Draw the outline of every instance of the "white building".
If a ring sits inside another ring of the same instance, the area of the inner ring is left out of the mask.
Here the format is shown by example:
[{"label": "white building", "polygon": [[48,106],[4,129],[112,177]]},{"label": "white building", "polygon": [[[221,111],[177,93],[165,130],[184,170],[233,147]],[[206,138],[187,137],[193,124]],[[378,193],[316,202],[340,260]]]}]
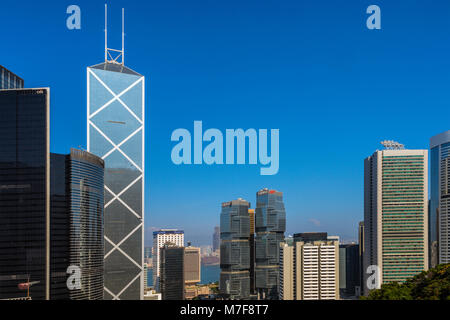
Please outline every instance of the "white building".
[{"label": "white building", "polygon": [[339,300],[339,237],[329,237],[324,233],[295,234],[293,243],[280,243],[280,300]]}]

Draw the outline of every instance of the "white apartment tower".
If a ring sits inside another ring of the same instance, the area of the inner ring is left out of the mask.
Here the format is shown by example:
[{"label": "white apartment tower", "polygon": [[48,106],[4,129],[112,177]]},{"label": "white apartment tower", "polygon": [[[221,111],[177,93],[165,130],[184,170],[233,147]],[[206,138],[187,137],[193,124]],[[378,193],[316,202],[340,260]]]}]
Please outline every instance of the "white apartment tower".
[{"label": "white apartment tower", "polygon": [[339,237],[330,237],[325,233],[306,233],[295,235],[293,244],[280,243],[280,300],[339,300]]}]

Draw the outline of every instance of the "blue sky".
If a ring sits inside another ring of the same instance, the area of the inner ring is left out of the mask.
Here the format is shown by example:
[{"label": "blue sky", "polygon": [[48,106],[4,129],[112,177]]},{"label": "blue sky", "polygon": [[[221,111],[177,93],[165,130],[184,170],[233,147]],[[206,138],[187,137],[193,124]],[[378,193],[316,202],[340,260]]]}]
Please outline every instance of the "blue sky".
[{"label": "blue sky", "polygon": [[[357,224],[363,218],[363,159],[382,146],[378,142],[387,139],[399,140],[409,148],[427,148],[431,136],[450,129],[450,4],[440,0],[406,1],[321,0],[227,1],[210,0],[110,1],[109,46],[120,48],[121,8],[126,8],[126,65],[146,76],[147,122],[146,230],[149,236],[153,228],[174,227],[186,230],[186,239],[197,245],[210,244],[214,225],[219,223],[220,203],[241,197],[254,204],[257,190],[266,187],[284,192],[288,223],[287,232],[326,231],[347,240],[356,239]],[[51,86],[51,152],[68,153],[71,147],[86,146],[86,67],[102,62],[104,55],[104,1],[27,1],[2,1],[0,13],[1,42],[0,63],[23,77],[27,87]],[[194,120],[202,120],[204,128],[231,129],[237,128],[280,129],[280,173],[270,177],[260,176],[259,166],[175,166],[171,161],[171,134],[175,129],[185,128],[193,132]],[[382,12],[382,30],[367,30],[365,9],[372,4],[380,5]],[[72,4],[80,5],[82,14],[81,31],[71,31],[66,28],[66,8]]]}]

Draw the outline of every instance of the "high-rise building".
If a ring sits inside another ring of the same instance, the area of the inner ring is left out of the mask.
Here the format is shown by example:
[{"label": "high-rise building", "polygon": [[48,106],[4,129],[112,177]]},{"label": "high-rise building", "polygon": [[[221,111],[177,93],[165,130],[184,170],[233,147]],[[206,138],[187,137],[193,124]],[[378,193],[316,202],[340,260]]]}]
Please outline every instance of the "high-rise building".
[{"label": "high-rise building", "polygon": [[359,292],[360,280],[360,267],[359,244],[345,244],[340,246],[339,251],[339,278],[340,290],[341,296],[352,297],[356,297]]},{"label": "high-rise building", "polygon": [[3,89],[19,89],[24,88],[24,80],[13,73],[4,67],[0,65],[0,90]]},{"label": "high-rise building", "polygon": [[294,235],[294,242],[288,243],[284,242],[280,243],[279,294],[280,300],[339,300],[339,237],[328,237],[326,233],[306,233]]},{"label": "high-rise building", "polygon": [[429,228],[429,251],[430,267],[434,267],[438,264],[446,264],[450,263],[450,131],[448,131],[436,136],[431,139],[431,195],[430,207]]},{"label": "high-rise building", "polygon": [[223,203],[220,219],[221,240],[220,255],[220,265],[221,269],[219,289],[222,294],[234,300],[244,299],[248,299],[250,294],[250,247],[249,243],[250,231],[250,218],[249,213],[250,203],[242,199],[238,199],[230,202]]},{"label": "high-rise building", "polygon": [[185,299],[192,299],[196,296],[197,288],[197,284],[201,282],[201,248],[192,247],[188,245],[185,249],[184,264],[185,288]]},{"label": "high-rise building", "polygon": [[105,43],[105,61],[100,64],[87,68],[88,151],[101,157],[105,162],[105,210],[104,214],[105,234],[105,300],[143,300],[143,293],[144,275],[143,271],[144,255],[144,191],[145,163],[145,77],[125,66],[124,61],[125,54],[124,50],[111,50]]},{"label": "high-rise building", "polygon": [[212,248],[213,252],[215,252],[220,249],[220,228],[221,227],[217,226],[214,229],[213,237],[213,241]]},{"label": "high-rise building", "polygon": [[362,291],[363,286],[365,286],[364,281],[364,275],[366,272],[366,270],[364,270],[364,249],[365,247],[364,242],[365,244],[364,237],[364,223],[363,221],[359,223],[358,230],[358,241],[359,251],[358,249],[359,257],[359,268],[360,266],[359,275],[360,276],[359,283],[355,289],[355,294],[357,297],[361,296],[363,292]]},{"label": "high-rise building", "polygon": [[185,300],[185,273],[184,268],[185,248],[172,245],[164,245],[160,250],[160,261],[161,265],[160,272],[160,289],[161,287],[162,300]]},{"label": "high-rise building", "polygon": [[286,226],[286,214],[283,199],[283,193],[274,190],[264,189],[257,193],[257,203],[255,215],[255,287],[260,299],[278,299],[279,271],[279,253],[280,243],[284,241]]},{"label": "high-rise building", "polygon": [[[51,154],[51,223],[50,227],[51,233],[51,295],[51,299],[90,300],[103,300],[104,250],[103,218],[104,206],[104,161],[96,156],[84,151],[72,149],[70,155],[63,155]],[[67,286],[67,273],[69,266],[79,267],[81,274],[80,283],[82,288],[69,290]]]},{"label": "high-rise building", "polygon": [[[377,151],[365,160],[364,189],[365,198],[364,203],[364,271],[370,266],[376,266],[380,269],[379,279],[381,284],[396,282],[402,282],[428,269],[428,150],[405,150],[403,145],[392,141],[386,141],[382,143],[387,149],[381,151]],[[368,293],[365,274],[364,287],[364,293]]]},{"label": "high-rise building", "polygon": [[0,90],[0,136],[0,212],[0,299],[23,298],[27,297],[27,291],[19,291],[19,285],[26,283],[32,283],[29,297],[34,300],[50,300],[50,179],[49,122],[50,88],[42,89],[24,89]]},{"label": "high-rise building", "polygon": [[255,281],[255,210],[253,209],[249,209],[250,227],[250,236],[249,240],[250,252],[250,292],[253,296],[256,292]]},{"label": "high-rise building", "polygon": [[192,247],[190,246],[185,248],[184,268],[185,276],[185,281],[186,285],[194,285],[201,282],[201,259],[200,248]]},{"label": "high-rise building", "polygon": [[159,291],[160,263],[160,249],[167,244],[174,245],[178,247],[184,247],[184,231],[175,229],[162,229],[153,233],[153,257],[152,255],[153,263],[153,285],[155,290]]}]

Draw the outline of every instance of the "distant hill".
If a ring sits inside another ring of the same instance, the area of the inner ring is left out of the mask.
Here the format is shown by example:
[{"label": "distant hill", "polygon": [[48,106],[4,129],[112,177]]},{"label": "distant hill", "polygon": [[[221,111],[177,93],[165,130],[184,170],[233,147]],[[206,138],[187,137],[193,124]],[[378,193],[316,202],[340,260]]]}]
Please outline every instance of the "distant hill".
[{"label": "distant hill", "polygon": [[363,297],[364,300],[450,300],[450,264],[440,265],[437,267],[426,272],[424,272],[403,284],[395,283],[387,284],[382,286],[381,289],[372,291],[368,297]]}]

